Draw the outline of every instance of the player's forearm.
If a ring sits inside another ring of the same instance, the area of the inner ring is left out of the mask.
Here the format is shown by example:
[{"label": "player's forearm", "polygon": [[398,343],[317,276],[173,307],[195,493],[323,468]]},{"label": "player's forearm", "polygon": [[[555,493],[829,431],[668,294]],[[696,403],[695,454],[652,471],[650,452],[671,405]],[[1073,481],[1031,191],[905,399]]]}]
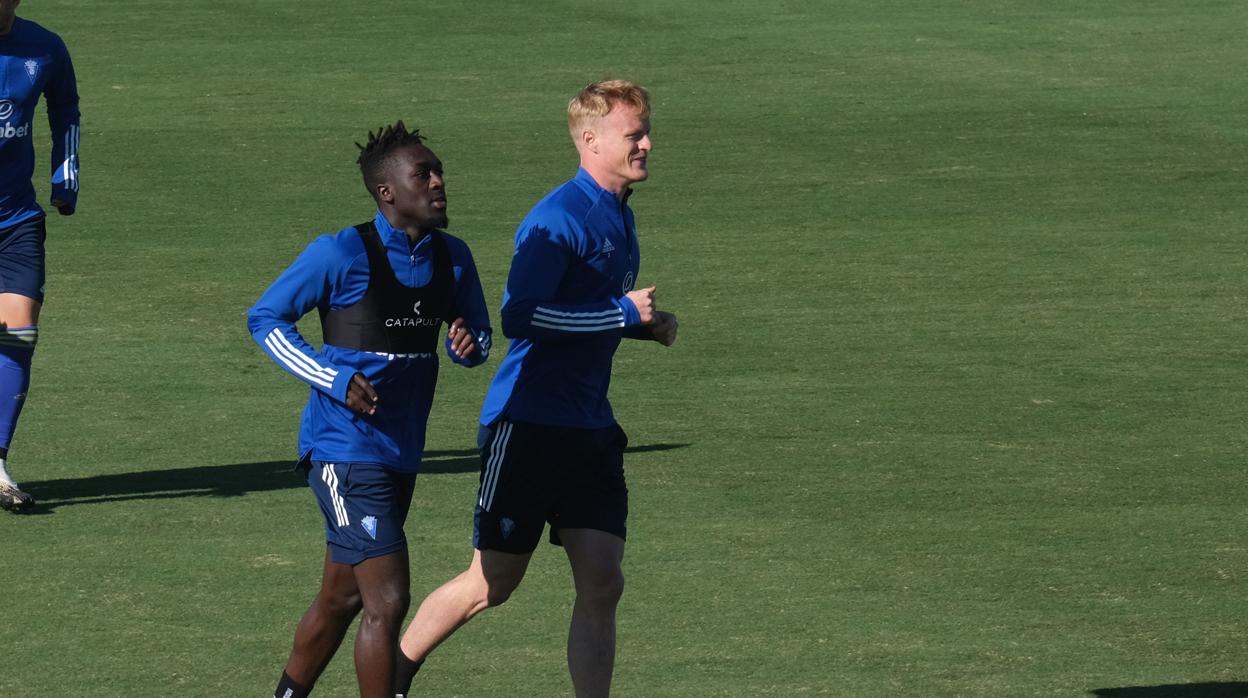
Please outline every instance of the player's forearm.
[{"label": "player's forearm", "polygon": [[588,304],[559,304],[537,301],[523,301],[506,303],[502,311],[503,331],[508,338],[521,338],[542,341],[555,341],[579,338],[593,333],[614,332],[641,324],[635,305],[625,297],[616,299]]},{"label": "player's forearm", "polygon": [[313,348],[291,324],[258,322],[251,327],[253,339],[279,367],[312,387],[345,403],[350,379],[354,371],[340,369]]},{"label": "player's forearm", "polygon": [[492,343],[492,331],[488,327],[482,330],[478,330],[468,325],[467,329],[475,339],[475,350],[466,357],[459,357],[452,348],[451,340],[447,338],[444,342],[446,352],[449,358],[456,364],[470,368],[478,366],[486,362]]},{"label": "player's forearm", "polygon": [[64,214],[71,214],[76,207],[79,188],[79,171],[80,167],[79,148],[81,132],[75,109],[73,114],[74,118],[63,123],[52,120],[52,144],[51,199],[59,211]]}]

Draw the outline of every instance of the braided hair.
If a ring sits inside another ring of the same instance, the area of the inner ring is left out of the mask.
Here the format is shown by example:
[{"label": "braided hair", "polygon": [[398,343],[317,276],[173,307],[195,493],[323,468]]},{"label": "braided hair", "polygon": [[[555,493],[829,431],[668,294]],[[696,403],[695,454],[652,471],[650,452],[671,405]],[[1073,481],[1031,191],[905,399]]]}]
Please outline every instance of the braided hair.
[{"label": "braided hair", "polygon": [[357,160],[366,188],[376,198],[376,185],[382,180],[385,170],[389,167],[391,155],[400,147],[408,145],[423,145],[424,140],[417,129],[408,130],[403,121],[399,120],[392,125],[381,127],[375,133],[370,130],[366,144],[355,143],[360,150]]}]

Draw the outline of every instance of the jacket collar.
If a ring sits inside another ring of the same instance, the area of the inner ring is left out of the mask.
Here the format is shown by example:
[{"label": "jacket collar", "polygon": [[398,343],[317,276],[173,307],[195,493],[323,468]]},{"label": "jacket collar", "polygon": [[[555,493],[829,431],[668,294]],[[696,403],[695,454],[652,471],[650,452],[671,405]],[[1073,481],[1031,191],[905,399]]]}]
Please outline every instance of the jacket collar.
[{"label": "jacket collar", "polygon": [[627,202],[632,193],[631,187],[626,188],[622,195],[617,199],[616,194],[601,187],[596,181],[583,167],[579,167],[576,175],[572,181],[582,188],[584,192],[592,198],[601,198],[608,197],[622,203]]},{"label": "jacket collar", "polygon": [[384,244],[387,248],[393,245],[404,250],[413,250],[425,244],[431,239],[431,235],[425,235],[413,245],[409,240],[405,231],[395,228],[381,212],[377,209],[374,219],[374,224]]}]

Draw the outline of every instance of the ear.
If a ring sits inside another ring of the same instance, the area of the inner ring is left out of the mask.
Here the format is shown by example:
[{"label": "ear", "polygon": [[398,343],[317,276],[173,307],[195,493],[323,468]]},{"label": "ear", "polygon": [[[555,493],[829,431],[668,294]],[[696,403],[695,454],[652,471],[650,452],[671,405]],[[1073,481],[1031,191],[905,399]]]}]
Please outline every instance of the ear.
[{"label": "ear", "polygon": [[394,200],[393,190],[389,184],[383,182],[376,185],[374,189],[377,200],[388,204],[393,204]]},{"label": "ear", "polygon": [[598,153],[598,145],[595,132],[591,129],[582,129],[581,136],[581,145],[587,150],[594,153]]}]

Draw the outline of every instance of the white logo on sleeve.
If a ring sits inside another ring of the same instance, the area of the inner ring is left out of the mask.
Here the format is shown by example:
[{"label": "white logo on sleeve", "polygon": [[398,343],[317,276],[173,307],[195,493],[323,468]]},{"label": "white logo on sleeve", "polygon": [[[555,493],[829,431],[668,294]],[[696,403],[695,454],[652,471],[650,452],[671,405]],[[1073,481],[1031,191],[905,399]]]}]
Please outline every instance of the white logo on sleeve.
[{"label": "white logo on sleeve", "polygon": [[633,286],[635,281],[634,277],[633,272],[629,271],[626,275],[624,279],[622,287],[625,294],[626,294],[633,290]]}]

